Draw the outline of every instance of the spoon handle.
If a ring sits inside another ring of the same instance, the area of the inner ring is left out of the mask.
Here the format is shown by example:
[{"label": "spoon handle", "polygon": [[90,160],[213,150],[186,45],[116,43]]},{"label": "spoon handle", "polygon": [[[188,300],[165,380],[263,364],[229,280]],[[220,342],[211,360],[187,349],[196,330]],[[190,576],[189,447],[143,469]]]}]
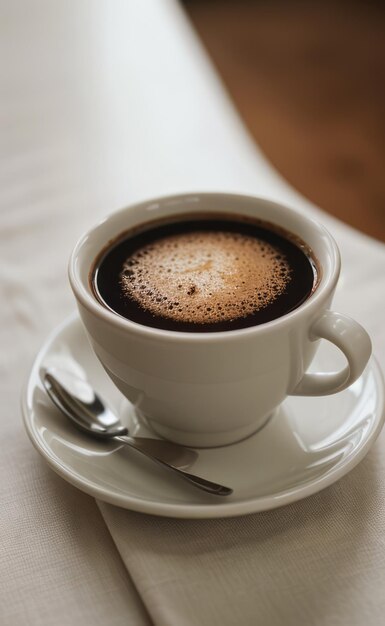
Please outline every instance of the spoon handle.
[{"label": "spoon handle", "polygon": [[[144,445],[137,445],[137,439],[131,439],[130,437],[120,436],[115,438],[125,443],[143,454],[150,459],[179,475],[191,484],[198,488],[214,495],[227,496],[229,495],[234,491],[230,488],[225,486],[208,480],[190,473],[174,465],[173,462],[168,462],[162,458],[162,454],[157,453],[156,448],[152,448],[151,451]],[[145,444],[146,440],[144,437],[141,441]],[[158,443],[163,444],[162,439]],[[157,440],[148,440],[153,441]]]},{"label": "spoon handle", "polygon": [[179,469],[186,469],[194,463],[198,457],[198,453],[194,450],[182,446],[162,439],[155,439],[151,438],[126,435],[120,435],[113,438],[142,452],[150,457],[154,457],[160,461],[173,466]]},{"label": "spoon handle", "polygon": [[193,474],[187,472],[181,469],[176,468],[172,466],[161,463],[177,473],[188,482],[198,488],[214,495],[225,496],[231,495],[234,490],[228,487],[208,480]]}]

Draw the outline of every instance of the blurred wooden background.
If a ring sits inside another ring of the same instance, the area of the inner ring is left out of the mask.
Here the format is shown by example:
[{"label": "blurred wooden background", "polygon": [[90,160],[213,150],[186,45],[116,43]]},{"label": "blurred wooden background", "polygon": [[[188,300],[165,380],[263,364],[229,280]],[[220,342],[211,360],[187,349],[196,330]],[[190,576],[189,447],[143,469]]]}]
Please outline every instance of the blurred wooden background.
[{"label": "blurred wooden background", "polygon": [[317,205],[364,232],[385,241],[385,13],[380,3],[309,0],[185,0],[184,5],[246,124],[268,158],[289,182]]}]

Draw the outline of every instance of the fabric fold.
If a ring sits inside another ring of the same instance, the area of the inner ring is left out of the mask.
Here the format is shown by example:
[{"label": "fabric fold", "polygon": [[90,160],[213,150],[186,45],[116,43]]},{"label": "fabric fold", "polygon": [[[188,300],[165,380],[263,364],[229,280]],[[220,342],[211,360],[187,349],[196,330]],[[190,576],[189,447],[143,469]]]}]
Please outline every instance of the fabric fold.
[{"label": "fabric fold", "polygon": [[148,612],[157,626],[257,626],[337,625],[348,624],[354,626],[381,624],[385,605],[384,589],[385,580],[383,530],[385,503],[385,491],[380,481],[385,469],[383,450],[385,434],[382,434],[367,457],[351,473],[329,488],[300,502],[272,511],[237,518],[199,521],[161,518],[128,511],[98,501],[99,507],[116,545]]}]

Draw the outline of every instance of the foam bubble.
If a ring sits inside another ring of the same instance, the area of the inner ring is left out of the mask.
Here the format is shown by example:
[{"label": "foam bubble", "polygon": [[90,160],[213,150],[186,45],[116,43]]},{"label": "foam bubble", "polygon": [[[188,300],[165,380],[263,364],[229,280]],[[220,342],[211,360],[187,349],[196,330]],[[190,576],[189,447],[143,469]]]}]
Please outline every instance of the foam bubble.
[{"label": "foam bubble", "polygon": [[213,323],[245,317],[267,306],[283,293],[292,276],[288,262],[280,249],[264,241],[240,233],[209,231],[196,232],[177,234],[160,239],[139,249],[126,259],[120,277],[123,294],[134,300],[143,308],[155,315],[181,322],[200,323]]}]

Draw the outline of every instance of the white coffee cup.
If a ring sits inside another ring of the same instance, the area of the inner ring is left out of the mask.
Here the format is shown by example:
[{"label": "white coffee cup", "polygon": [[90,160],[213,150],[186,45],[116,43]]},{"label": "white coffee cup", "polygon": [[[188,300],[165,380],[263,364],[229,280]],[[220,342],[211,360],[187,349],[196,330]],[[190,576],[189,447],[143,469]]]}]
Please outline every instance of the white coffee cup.
[{"label": "white coffee cup", "polygon": [[[170,440],[189,446],[215,446],[229,444],[252,434],[262,426],[287,395],[319,396],[336,393],[351,385],[361,374],[371,354],[371,342],[367,333],[359,324],[347,316],[329,310],[340,272],[340,255],[335,241],[322,225],[282,205],[261,198],[221,193],[192,193],[160,198],[128,207],[113,214],[86,233],[75,246],[69,265],[69,277],[83,323],[95,352],[106,371],[118,388],[135,407],[137,412],[156,432]],[[141,325],[120,316],[102,305],[96,298],[91,287],[90,277],[96,257],[106,245],[124,231],[153,220],[197,211],[207,213],[228,213],[258,218],[277,225],[298,236],[310,246],[321,268],[318,287],[308,299],[296,309],[270,322],[237,330],[207,333],[170,331]],[[331,342],[343,352],[347,360],[346,367],[336,373],[305,373],[316,352],[321,337]]]}]

